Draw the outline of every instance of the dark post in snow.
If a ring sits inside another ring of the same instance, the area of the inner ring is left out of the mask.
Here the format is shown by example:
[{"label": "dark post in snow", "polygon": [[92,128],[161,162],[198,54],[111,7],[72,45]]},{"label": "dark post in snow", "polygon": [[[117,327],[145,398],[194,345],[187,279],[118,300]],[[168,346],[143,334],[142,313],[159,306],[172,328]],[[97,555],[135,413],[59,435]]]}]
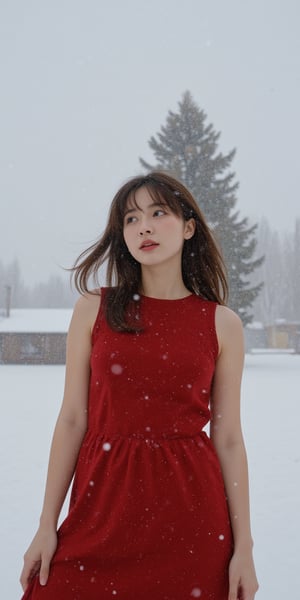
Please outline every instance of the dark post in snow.
[{"label": "dark post in snow", "polygon": [[10,315],[11,297],[11,287],[10,285],[6,285],[5,287],[6,291],[6,317],[8,318]]}]

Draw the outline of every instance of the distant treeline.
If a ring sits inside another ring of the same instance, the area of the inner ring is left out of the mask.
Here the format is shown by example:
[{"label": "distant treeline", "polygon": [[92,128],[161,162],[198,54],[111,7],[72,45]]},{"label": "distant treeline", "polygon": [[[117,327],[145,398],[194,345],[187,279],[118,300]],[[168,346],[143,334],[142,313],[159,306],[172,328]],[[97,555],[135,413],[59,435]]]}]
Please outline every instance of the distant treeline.
[{"label": "distant treeline", "polygon": [[285,319],[289,321],[300,321],[300,218],[295,220],[294,230],[289,233],[285,233],[272,230],[267,220],[263,219],[260,223],[256,233],[257,243],[256,251],[260,255],[264,255],[265,259],[263,263],[250,277],[253,284],[263,282],[263,286],[253,305],[252,310],[254,319],[268,325],[278,319]]},{"label": "distant treeline", "polygon": [[18,259],[14,259],[11,263],[4,265],[0,260],[0,307],[5,310],[8,299],[10,295],[10,304],[11,308],[67,308],[73,306],[76,298],[76,294],[71,288],[69,276],[50,275],[47,281],[38,283],[31,286],[27,284],[23,277],[20,265]]}]

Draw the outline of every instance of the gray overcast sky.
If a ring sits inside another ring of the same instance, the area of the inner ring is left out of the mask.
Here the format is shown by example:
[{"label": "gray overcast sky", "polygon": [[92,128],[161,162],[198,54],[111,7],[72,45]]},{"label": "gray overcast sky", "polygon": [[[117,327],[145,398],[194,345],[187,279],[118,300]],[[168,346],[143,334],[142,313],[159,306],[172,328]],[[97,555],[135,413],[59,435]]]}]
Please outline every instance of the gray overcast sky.
[{"label": "gray overcast sky", "polygon": [[262,216],[266,216],[273,228],[292,231],[296,217],[300,215],[299,201],[300,67],[299,0],[253,0],[247,3],[236,0],[114,0],[48,0],[2,0],[0,7],[0,52],[1,68],[0,119],[0,257],[5,263],[19,256],[25,280],[31,283],[59,272],[58,264],[69,266],[81,250],[91,243],[104,227],[108,206],[114,193],[127,177],[140,173],[138,157],[142,156],[151,162],[153,158],[147,143],[151,135],[156,134],[164,123],[169,109],[176,111],[184,90],[189,90],[216,130],[221,132],[220,149],[225,152],[237,147],[237,155],[232,166],[239,182],[238,207],[242,215],[257,220]]}]

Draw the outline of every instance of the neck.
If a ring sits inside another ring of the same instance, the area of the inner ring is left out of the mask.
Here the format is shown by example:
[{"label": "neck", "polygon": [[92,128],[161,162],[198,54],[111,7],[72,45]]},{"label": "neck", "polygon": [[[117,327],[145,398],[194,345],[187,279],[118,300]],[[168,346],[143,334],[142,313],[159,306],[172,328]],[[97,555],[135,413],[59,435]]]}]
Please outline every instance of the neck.
[{"label": "neck", "polygon": [[142,266],[141,293],[146,296],[164,299],[176,299],[181,298],[189,294],[191,292],[185,286],[182,278],[181,267],[176,270],[170,269],[170,266],[165,266],[160,265],[153,267],[148,267]]}]

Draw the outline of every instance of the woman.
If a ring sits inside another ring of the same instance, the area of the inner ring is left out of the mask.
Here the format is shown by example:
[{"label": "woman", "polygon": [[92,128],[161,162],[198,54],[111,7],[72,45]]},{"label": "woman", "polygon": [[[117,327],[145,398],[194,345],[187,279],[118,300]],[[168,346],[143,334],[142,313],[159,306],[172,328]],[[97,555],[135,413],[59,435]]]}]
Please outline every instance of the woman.
[{"label": "woman", "polygon": [[[25,600],[104,600],[114,597],[124,600],[185,600],[196,598],[203,600],[253,600],[258,587],[253,563],[249,511],[247,463],[240,422],[240,386],[243,364],[243,334],[240,319],[224,305],[227,289],[222,260],[208,227],[193,197],[180,182],[164,173],[154,172],[134,178],[123,185],[113,200],[106,229],[100,241],[80,256],[74,268],[76,286],[83,294],[76,304],[68,335],[65,392],[53,438],[44,501],[38,531],[25,555],[21,581]],[[106,259],[108,288],[88,292],[88,277],[96,273]],[[69,513],[57,532],[57,523],[62,505],[74,474]],[[210,420],[210,437],[202,430]]]}]

